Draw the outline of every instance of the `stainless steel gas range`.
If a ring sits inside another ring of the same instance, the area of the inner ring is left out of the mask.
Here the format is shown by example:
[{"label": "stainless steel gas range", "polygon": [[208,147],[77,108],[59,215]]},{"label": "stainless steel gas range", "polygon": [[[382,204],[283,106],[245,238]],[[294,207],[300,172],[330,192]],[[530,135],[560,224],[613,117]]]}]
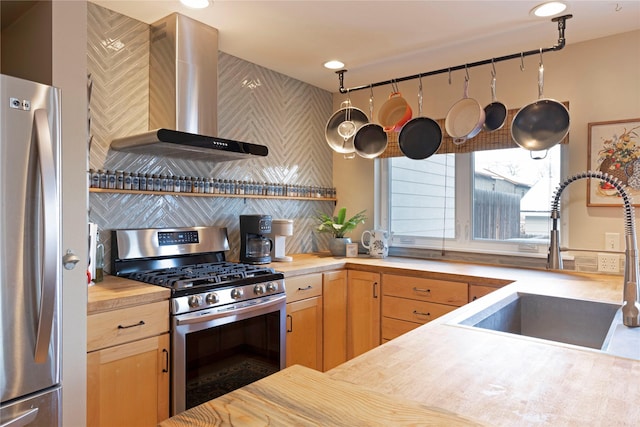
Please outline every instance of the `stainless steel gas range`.
[{"label": "stainless steel gas range", "polygon": [[284,275],[269,267],[225,261],[225,251],[229,249],[226,227],[187,227],[183,228],[114,230],[112,238],[112,274],[171,289],[170,313],[171,319],[171,414],[175,414],[276,372],[285,367],[286,303]]}]

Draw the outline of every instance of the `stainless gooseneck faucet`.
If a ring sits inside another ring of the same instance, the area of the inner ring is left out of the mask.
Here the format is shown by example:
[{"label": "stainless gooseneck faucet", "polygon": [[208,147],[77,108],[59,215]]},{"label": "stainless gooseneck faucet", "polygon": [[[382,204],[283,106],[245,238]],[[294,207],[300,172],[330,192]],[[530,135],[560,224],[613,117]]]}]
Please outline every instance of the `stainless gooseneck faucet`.
[{"label": "stainless gooseneck faucet", "polygon": [[624,326],[633,327],[640,327],[640,298],[638,280],[638,273],[639,269],[636,236],[634,210],[631,198],[621,181],[611,175],[598,171],[587,171],[569,177],[559,186],[554,195],[551,212],[552,226],[547,264],[547,269],[562,269],[562,260],[560,255],[559,234],[557,223],[560,216],[559,211],[560,196],[566,187],[571,183],[580,179],[593,178],[602,180],[612,185],[621,196],[624,204],[625,226],[625,260],[624,283],[622,313]]}]

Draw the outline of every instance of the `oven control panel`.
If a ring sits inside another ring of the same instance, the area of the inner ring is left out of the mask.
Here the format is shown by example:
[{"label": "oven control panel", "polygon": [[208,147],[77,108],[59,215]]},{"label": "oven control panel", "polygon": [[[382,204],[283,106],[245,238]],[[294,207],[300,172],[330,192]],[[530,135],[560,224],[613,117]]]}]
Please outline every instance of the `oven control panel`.
[{"label": "oven control panel", "polygon": [[234,309],[234,304],[250,300],[261,297],[285,293],[284,279],[276,280],[240,286],[232,286],[225,288],[218,288],[200,293],[186,296],[176,297],[171,300],[171,313],[175,315],[202,310],[215,307],[219,307],[223,309],[223,306],[228,305],[230,310]]},{"label": "oven control panel", "polygon": [[160,231],[157,233],[158,241],[159,246],[175,245],[182,244],[195,244],[199,243],[199,238],[198,231]]}]

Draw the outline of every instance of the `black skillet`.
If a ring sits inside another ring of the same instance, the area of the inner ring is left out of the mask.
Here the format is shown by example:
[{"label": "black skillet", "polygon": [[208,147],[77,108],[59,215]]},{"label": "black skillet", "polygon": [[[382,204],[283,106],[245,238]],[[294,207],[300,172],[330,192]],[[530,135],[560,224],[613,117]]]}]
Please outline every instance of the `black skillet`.
[{"label": "black skillet", "polygon": [[420,77],[419,87],[418,102],[419,111],[418,117],[414,118],[405,124],[402,128],[399,135],[399,148],[406,157],[417,160],[425,159],[433,155],[440,148],[442,141],[442,131],[440,125],[434,120],[430,118],[422,116],[423,99],[422,86],[422,81]]},{"label": "black skillet", "polygon": [[485,115],[485,121],[482,128],[486,131],[491,132],[501,129],[503,127],[507,117],[508,110],[505,104],[496,100],[496,76],[495,69],[493,69],[491,74],[492,74],[491,90],[492,102],[484,107]]}]

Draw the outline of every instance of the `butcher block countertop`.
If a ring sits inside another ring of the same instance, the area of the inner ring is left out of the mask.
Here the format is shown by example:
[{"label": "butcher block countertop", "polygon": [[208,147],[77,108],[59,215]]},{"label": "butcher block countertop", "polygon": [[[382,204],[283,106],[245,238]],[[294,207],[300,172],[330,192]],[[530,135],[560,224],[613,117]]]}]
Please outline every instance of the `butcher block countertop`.
[{"label": "butcher block countertop", "polygon": [[406,274],[503,287],[488,295],[443,316],[324,373],[295,366],[166,420],[161,426],[301,425],[346,426],[459,425],[518,426],[639,426],[640,421],[640,362],[574,346],[456,325],[455,321],[481,305],[501,298],[513,290],[582,299],[619,303],[622,299],[622,277],[568,272],[555,272],[449,262],[400,258],[375,259],[367,258],[335,258],[328,255],[294,255],[294,262],[271,264],[288,277],[345,268],[397,274]]},{"label": "butcher block countertop", "polygon": [[90,286],[88,292],[87,314],[90,314],[154,302],[170,299],[170,290],[159,286],[148,285],[135,281],[115,276],[105,275],[103,281]]},{"label": "butcher block countertop", "polygon": [[306,367],[295,365],[273,375],[186,411],[160,423],[161,427],[262,426],[384,426],[405,425],[460,426],[477,426],[477,423],[436,408],[432,408],[406,399],[399,399],[370,391],[365,388],[346,382],[333,380],[326,375]]}]

